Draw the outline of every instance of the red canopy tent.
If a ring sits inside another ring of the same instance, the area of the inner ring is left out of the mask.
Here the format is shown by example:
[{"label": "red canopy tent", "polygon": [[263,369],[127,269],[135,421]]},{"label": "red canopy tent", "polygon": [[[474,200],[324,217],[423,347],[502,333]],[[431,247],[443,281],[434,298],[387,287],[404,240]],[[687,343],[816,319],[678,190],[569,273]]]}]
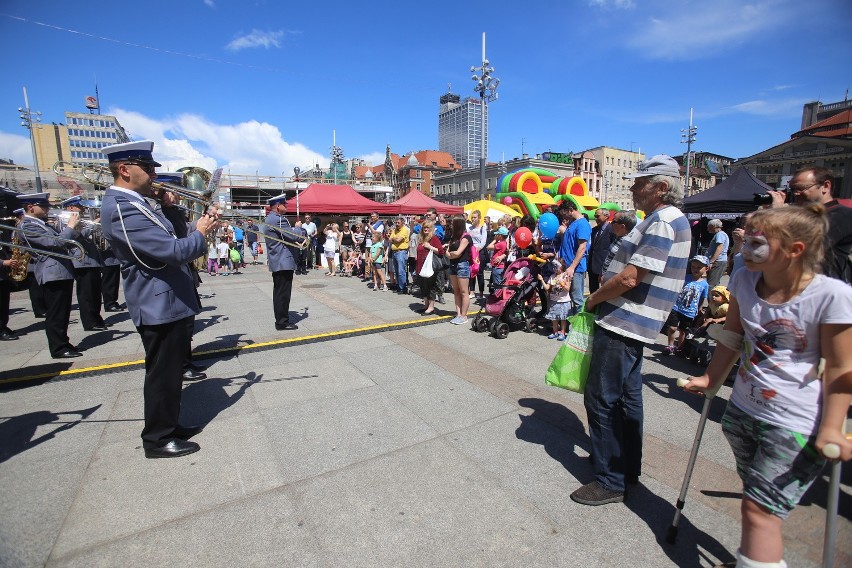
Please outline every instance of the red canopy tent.
[{"label": "red canopy tent", "polygon": [[310,184],[307,188],[299,193],[297,198],[288,201],[288,211],[296,212],[296,199],[298,200],[298,209],[300,213],[330,213],[367,214],[375,211],[380,214],[389,215],[397,213],[400,209],[392,204],[378,203],[363,196],[348,185]]},{"label": "red canopy tent", "polygon": [[389,205],[398,207],[397,212],[404,214],[410,214],[415,215],[425,213],[428,208],[433,207],[440,213],[448,215],[458,214],[462,214],[464,209],[462,206],[455,206],[440,202],[425,195],[416,189],[412,189],[404,196]]}]

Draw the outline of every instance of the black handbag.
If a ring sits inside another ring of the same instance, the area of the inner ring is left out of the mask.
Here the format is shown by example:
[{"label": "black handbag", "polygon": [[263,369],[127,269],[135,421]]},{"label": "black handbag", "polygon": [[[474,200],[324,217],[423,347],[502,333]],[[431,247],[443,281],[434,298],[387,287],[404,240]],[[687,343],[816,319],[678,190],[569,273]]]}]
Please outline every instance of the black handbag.
[{"label": "black handbag", "polygon": [[449,261],[446,257],[442,255],[438,255],[437,253],[433,253],[432,258],[432,263],[433,271],[436,273],[449,267]]}]

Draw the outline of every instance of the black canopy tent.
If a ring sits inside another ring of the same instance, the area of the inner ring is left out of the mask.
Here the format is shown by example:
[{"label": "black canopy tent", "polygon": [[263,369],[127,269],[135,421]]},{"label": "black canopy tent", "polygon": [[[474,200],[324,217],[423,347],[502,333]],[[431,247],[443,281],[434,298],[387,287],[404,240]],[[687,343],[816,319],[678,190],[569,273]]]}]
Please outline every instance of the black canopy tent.
[{"label": "black canopy tent", "polygon": [[774,188],[760,181],[750,172],[745,168],[738,168],[726,179],[715,186],[696,195],[688,197],[683,200],[683,212],[688,213],[700,213],[705,217],[716,217],[721,218],[722,214],[744,213],[756,210],[757,206],[753,203],[754,193],[763,193]]}]

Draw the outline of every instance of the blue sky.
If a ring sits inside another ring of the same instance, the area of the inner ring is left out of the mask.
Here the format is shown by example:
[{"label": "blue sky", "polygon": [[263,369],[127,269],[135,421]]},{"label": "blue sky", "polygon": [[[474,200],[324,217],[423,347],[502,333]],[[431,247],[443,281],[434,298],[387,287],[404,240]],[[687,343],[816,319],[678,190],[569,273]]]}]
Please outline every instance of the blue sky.
[{"label": "blue sky", "polygon": [[28,136],[15,111],[23,102],[22,86],[27,86],[31,109],[42,111],[44,123],[63,123],[65,110],[85,112],[83,100],[98,83],[103,113],[116,115],[134,139],[153,138],[157,158],[169,168],[187,165],[230,168],[233,173],[291,175],[293,166],[327,165],[333,130],[346,157],[362,157],[380,164],[387,144],[397,153],[436,148],[438,99],[448,88],[463,96],[475,96],[469,68],[481,64],[481,33],[487,33],[487,56],[500,80],[499,97],[490,107],[490,161],[549,151],[576,151],[601,145],[675,155],[686,151],[680,136],[693,106],[699,137],[693,149],[742,158],[782,142],[800,127],[802,105],[810,100],[841,101],[852,80],[852,4],[847,0],[662,1],[658,0],[493,1],[489,3],[350,1],[327,0],[323,3],[262,0],[155,0],[134,4],[107,1],[3,0],[0,9],[5,74],[0,96],[0,157],[31,164]]}]

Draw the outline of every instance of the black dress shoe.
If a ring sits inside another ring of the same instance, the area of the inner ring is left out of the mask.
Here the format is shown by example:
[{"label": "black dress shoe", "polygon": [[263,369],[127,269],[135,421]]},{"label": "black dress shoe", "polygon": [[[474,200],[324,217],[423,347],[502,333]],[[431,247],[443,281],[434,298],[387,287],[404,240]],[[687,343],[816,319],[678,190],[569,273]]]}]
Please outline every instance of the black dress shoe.
[{"label": "black dress shoe", "polygon": [[174,437],[183,440],[187,440],[195,436],[204,430],[204,425],[179,426],[173,432]]},{"label": "black dress shoe", "polygon": [[184,370],[182,377],[184,381],[192,381],[199,380],[207,378],[206,373],[201,372],[195,369],[187,367]]},{"label": "black dress shoe", "polygon": [[196,443],[176,438],[161,447],[155,448],[144,448],[145,458],[170,458],[184,456],[198,451],[201,447]]},{"label": "black dress shoe", "polygon": [[55,359],[60,359],[75,358],[83,356],[83,353],[74,349],[68,349],[56,355],[51,356]]},{"label": "black dress shoe", "polygon": [[276,324],[275,328],[279,331],[292,330],[298,330],[298,326],[293,323],[289,323],[284,325],[280,325]]},{"label": "black dress shoe", "polygon": [[88,327],[84,327],[85,332],[86,331],[104,331],[108,330],[108,327],[104,324],[100,324]]},{"label": "black dress shoe", "polygon": [[111,304],[105,307],[105,311],[108,312],[118,312],[123,311],[123,309],[120,304],[115,303],[117,304]]},{"label": "black dress shoe", "polygon": [[37,318],[42,319],[46,318],[46,313],[34,313],[34,317]]},{"label": "black dress shoe", "polygon": [[6,341],[17,340],[18,336],[9,328],[5,328],[0,331],[0,341]]}]

